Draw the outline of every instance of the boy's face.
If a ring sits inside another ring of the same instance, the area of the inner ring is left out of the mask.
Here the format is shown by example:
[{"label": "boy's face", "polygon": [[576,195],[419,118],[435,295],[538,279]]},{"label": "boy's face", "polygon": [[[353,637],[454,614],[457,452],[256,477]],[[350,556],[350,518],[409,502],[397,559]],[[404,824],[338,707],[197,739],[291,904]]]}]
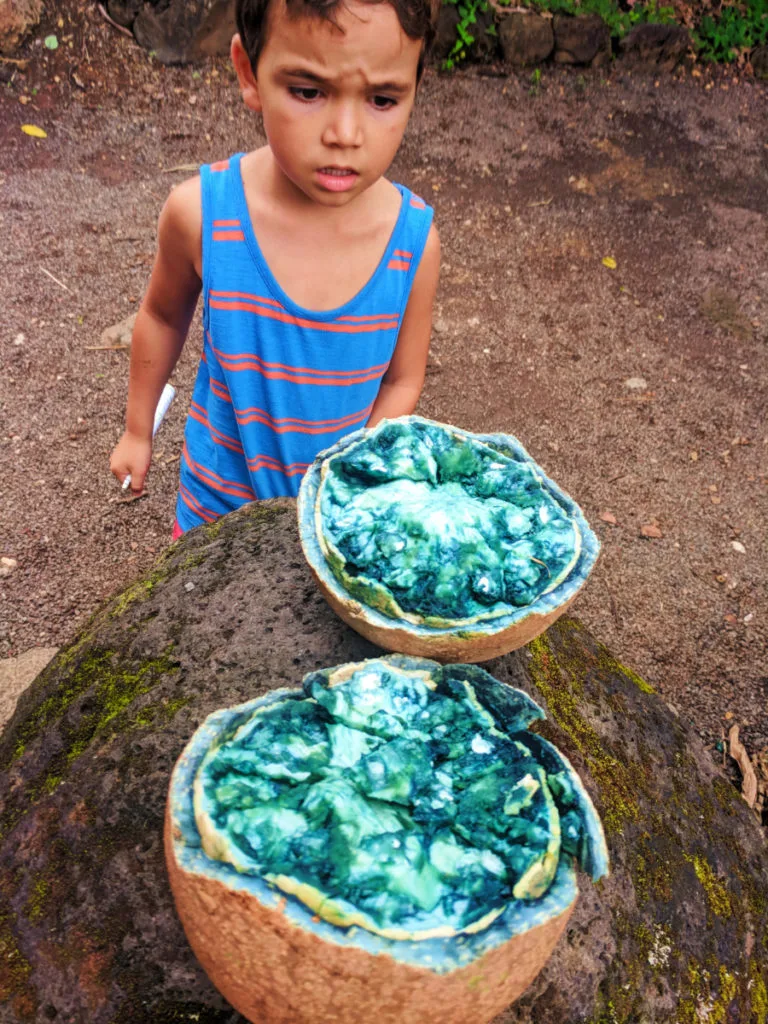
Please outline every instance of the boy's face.
[{"label": "boy's face", "polygon": [[400,143],[414,102],[422,43],[405,35],[393,8],[387,3],[369,3],[351,0],[335,9],[338,28],[324,20],[313,16],[288,18],[283,0],[276,0],[276,7],[269,12],[267,40],[261,54],[255,77],[237,36],[233,41],[232,54],[246,106],[262,113],[265,131],[278,168],[290,183],[312,200],[326,206],[344,206],[373,184],[388,170]]}]

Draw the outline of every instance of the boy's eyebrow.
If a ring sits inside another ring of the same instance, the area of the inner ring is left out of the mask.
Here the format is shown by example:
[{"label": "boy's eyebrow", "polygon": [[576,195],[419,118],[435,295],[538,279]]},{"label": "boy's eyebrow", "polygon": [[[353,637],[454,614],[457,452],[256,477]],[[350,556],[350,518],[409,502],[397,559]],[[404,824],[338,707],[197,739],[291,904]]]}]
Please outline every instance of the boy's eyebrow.
[{"label": "boy's eyebrow", "polygon": [[[309,80],[322,86],[332,84],[331,80],[304,68],[283,66],[276,69],[277,73],[288,78],[300,79],[305,81]],[[403,82],[387,81],[388,82],[374,83],[370,84],[371,90],[377,92],[393,93],[397,95],[407,95],[411,90],[411,85]]]}]

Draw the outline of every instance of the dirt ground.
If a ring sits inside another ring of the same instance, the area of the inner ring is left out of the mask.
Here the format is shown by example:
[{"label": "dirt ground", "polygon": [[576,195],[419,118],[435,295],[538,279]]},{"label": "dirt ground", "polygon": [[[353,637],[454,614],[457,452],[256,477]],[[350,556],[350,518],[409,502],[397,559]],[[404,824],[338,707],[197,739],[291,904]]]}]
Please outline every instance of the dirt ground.
[{"label": "dirt ground", "polygon": [[[420,412],[473,429],[515,433],[544,468],[578,500],[602,540],[604,554],[574,610],[619,658],[641,672],[713,746],[735,721],[752,753],[768,744],[768,558],[768,402],[768,87],[721,72],[673,77],[631,76],[618,65],[604,72],[545,69],[538,84],[530,75],[468,69],[449,78],[429,71],[393,174],[434,204],[444,252],[431,359]],[[106,463],[122,424],[129,354],[98,348],[102,331],[135,311],[150,271],[157,214],[169,190],[196,166],[260,144],[259,126],[239,102],[225,59],[185,68],[162,68],[81,0],[65,0],[36,35],[58,34],[58,51],[29,44],[19,55],[28,65],[0,63],[0,276],[4,283],[0,330],[0,555],[15,561],[0,580],[0,657],[69,641],[98,603],[147,568],[170,539],[183,423],[201,347],[197,321],[173,379],[180,393],[157,440],[149,497],[124,504]],[[45,129],[46,140],[22,134],[25,122]]]}]

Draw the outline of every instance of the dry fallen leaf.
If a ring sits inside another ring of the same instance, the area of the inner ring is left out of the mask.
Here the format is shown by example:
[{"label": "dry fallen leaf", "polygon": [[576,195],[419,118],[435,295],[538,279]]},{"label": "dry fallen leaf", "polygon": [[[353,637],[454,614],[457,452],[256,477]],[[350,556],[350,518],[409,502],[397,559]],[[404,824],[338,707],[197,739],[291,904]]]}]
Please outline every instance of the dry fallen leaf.
[{"label": "dry fallen leaf", "polygon": [[607,511],[601,512],[599,517],[602,521],[613,525],[617,525],[617,519],[611,512]]},{"label": "dry fallen leaf", "polygon": [[641,526],[640,530],[641,536],[651,539],[659,539],[663,537],[662,531],[658,525],[654,523],[649,523]]},{"label": "dry fallen leaf", "polygon": [[35,125],[29,124],[25,124],[21,126],[22,132],[33,137],[43,139],[47,138],[47,133],[41,128]]},{"label": "dry fallen leaf", "polygon": [[750,808],[754,808],[757,799],[758,791],[757,777],[746,750],[739,738],[739,725],[732,725],[728,734],[730,756],[737,762],[743,777],[742,788],[742,796]]},{"label": "dry fallen leaf", "polygon": [[602,263],[606,268],[611,269],[617,269],[617,262],[613,257],[607,256],[602,259]]}]

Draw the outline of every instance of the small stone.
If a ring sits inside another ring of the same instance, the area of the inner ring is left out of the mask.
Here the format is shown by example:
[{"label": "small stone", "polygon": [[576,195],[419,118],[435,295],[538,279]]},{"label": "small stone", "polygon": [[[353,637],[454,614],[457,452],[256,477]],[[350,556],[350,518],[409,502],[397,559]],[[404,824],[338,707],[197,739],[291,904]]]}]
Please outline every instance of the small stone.
[{"label": "small stone", "polygon": [[101,335],[101,344],[106,345],[130,345],[134,325],[136,320],[137,314],[133,315],[104,330]]},{"label": "small stone", "polygon": [[624,381],[624,387],[629,390],[638,391],[644,391],[648,389],[647,381],[641,377],[632,377]]},{"label": "small stone", "polygon": [[195,589],[195,584],[192,582],[188,582],[184,584],[184,588],[186,592],[190,592]]},{"label": "small stone", "polygon": [[743,621],[746,625],[753,621],[754,617],[754,613],[749,613],[743,617]]},{"label": "small stone", "polygon": [[23,333],[19,333],[14,339],[13,345],[18,346],[22,346],[25,340],[25,336]]},{"label": "small stone", "polygon": [[661,539],[663,536],[661,529],[657,524],[652,523],[641,525],[640,532],[643,537],[650,539]]},{"label": "small stone", "polygon": [[746,549],[744,545],[739,541],[732,541],[731,546],[735,552],[742,554],[746,554]]},{"label": "small stone", "polygon": [[604,522],[608,523],[612,525],[617,525],[617,519],[610,511],[604,511],[600,513],[599,518]]},{"label": "small stone", "polygon": [[444,334],[449,331],[449,327],[446,321],[442,319],[437,319],[433,326],[434,332],[438,334]]},{"label": "small stone", "polygon": [[16,568],[18,564],[17,560],[11,557],[3,556],[0,560],[0,566],[10,571]]}]

